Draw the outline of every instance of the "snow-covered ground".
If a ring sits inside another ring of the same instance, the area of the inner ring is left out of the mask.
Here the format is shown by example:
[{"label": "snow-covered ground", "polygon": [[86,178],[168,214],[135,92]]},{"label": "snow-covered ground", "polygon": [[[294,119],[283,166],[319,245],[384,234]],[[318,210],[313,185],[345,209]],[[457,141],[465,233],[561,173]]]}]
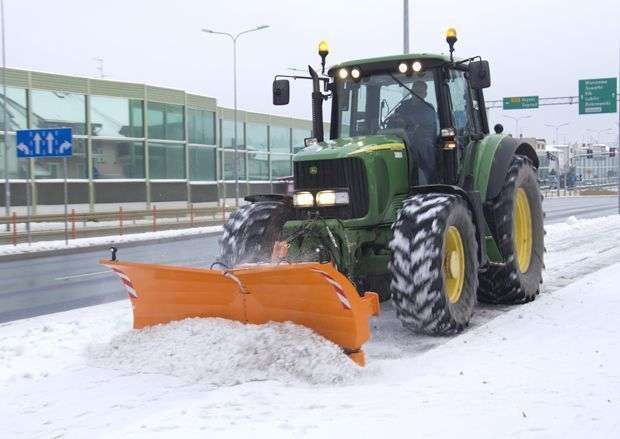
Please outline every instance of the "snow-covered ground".
[{"label": "snow-covered ground", "polygon": [[535,302],[515,307],[479,307],[469,330],[451,339],[413,336],[400,326],[389,304],[374,322],[373,338],[366,346],[368,366],[363,370],[350,363],[333,345],[302,328],[289,324],[245,325],[213,319],[193,319],[143,331],[131,331],[130,303],[119,302],[0,325],[0,429],[5,437],[79,438],[262,437],[406,436],[433,437],[620,437],[620,326],[616,320],[620,312],[620,215],[548,226],[545,289]]},{"label": "snow-covered ground", "polygon": [[0,256],[27,253],[33,253],[65,249],[93,247],[91,246],[102,245],[154,240],[161,239],[166,239],[184,236],[202,235],[208,233],[216,233],[222,231],[222,226],[208,226],[206,227],[201,227],[153,232],[149,232],[133,234],[83,238],[71,240],[66,245],[64,240],[46,241],[35,242],[30,245],[26,243],[15,245],[0,245]]}]

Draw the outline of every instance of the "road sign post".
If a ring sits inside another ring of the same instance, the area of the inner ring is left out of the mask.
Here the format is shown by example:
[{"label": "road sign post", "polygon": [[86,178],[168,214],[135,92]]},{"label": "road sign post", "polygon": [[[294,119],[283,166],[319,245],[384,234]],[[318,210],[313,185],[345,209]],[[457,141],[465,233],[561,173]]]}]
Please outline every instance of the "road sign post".
[{"label": "road sign post", "polygon": [[28,170],[28,176],[26,184],[26,205],[27,215],[26,228],[28,245],[31,245],[32,240],[31,235],[31,191],[32,169],[32,163],[30,158],[27,162]]},{"label": "road sign post", "polygon": [[16,135],[16,149],[18,158],[27,158],[29,163],[28,168],[27,197],[27,222],[26,226],[29,244],[31,244],[31,196],[30,192],[32,181],[32,159],[37,158],[43,159],[61,157],[63,160],[64,182],[63,188],[64,196],[64,226],[65,244],[68,245],[68,208],[67,157],[72,156],[72,128],[51,128],[49,129],[17,130]]},{"label": "road sign post", "polygon": [[504,97],[502,101],[502,106],[503,110],[511,110],[530,109],[534,109],[539,108],[539,96],[521,96],[519,97]]},{"label": "road sign post", "polygon": [[66,155],[63,159],[64,182],[63,186],[64,198],[64,221],[65,219],[64,229],[65,245],[68,245],[68,195],[67,172],[68,174],[67,167],[67,158]]}]

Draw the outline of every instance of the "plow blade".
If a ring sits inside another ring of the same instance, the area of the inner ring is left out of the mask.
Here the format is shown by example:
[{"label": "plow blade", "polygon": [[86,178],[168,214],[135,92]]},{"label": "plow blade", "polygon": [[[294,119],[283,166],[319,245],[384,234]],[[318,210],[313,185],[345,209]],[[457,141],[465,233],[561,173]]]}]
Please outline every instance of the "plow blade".
[{"label": "plow blade", "polygon": [[369,317],[379,313],[379,301],[376,293],[367,292],[361,297],[349,280],[334,268],[332,264],[306,263],[271,265],[250,265],[228,270],[215,270],[103,260],[100,263],[110,268],[119,276],[129,295],[133,307],[134,328],[139,329],[144,327],[192,317],[218,317],[253,324],[288,321],[305,326],[338,345],[358,364],[364,365],[364,356],[361,346],[370,338]]}]

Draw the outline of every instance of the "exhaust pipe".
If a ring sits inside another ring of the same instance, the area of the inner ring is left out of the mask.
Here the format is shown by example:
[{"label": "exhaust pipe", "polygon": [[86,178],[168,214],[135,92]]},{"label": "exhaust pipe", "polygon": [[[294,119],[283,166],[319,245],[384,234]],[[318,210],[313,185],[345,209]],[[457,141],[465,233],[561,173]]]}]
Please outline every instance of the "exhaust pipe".
[{"label": "exhaust pipe", "polygon": [[323,119],[323,104],[324,96],[320,89],[320,83],[317,72],[310,66],[308,66],[313,85],[312,98],[312,125],[313,137],[317,139],[320,143],[324,140]]}]

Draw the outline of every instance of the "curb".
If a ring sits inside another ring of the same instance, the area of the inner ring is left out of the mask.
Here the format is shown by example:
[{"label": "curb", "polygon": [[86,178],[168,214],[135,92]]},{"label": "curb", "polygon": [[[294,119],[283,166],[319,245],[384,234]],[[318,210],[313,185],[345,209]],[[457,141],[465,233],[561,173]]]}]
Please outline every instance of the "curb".
[{"label": "curb", "polygon": [[6,262],[33,259],[54,256],[58,256],[91,252],[99,250],[108,249],[113,245],[120,249],[140,246],[153,243],[181,241],[201,237],[214,236],[219,235],[222,231],[206,232],[203,234],[196,234],[179,236],[156,238],[135,241],[116,243],[97,244],[89,246],[37,251],[6,255],[0,255],[0,262]]}]

